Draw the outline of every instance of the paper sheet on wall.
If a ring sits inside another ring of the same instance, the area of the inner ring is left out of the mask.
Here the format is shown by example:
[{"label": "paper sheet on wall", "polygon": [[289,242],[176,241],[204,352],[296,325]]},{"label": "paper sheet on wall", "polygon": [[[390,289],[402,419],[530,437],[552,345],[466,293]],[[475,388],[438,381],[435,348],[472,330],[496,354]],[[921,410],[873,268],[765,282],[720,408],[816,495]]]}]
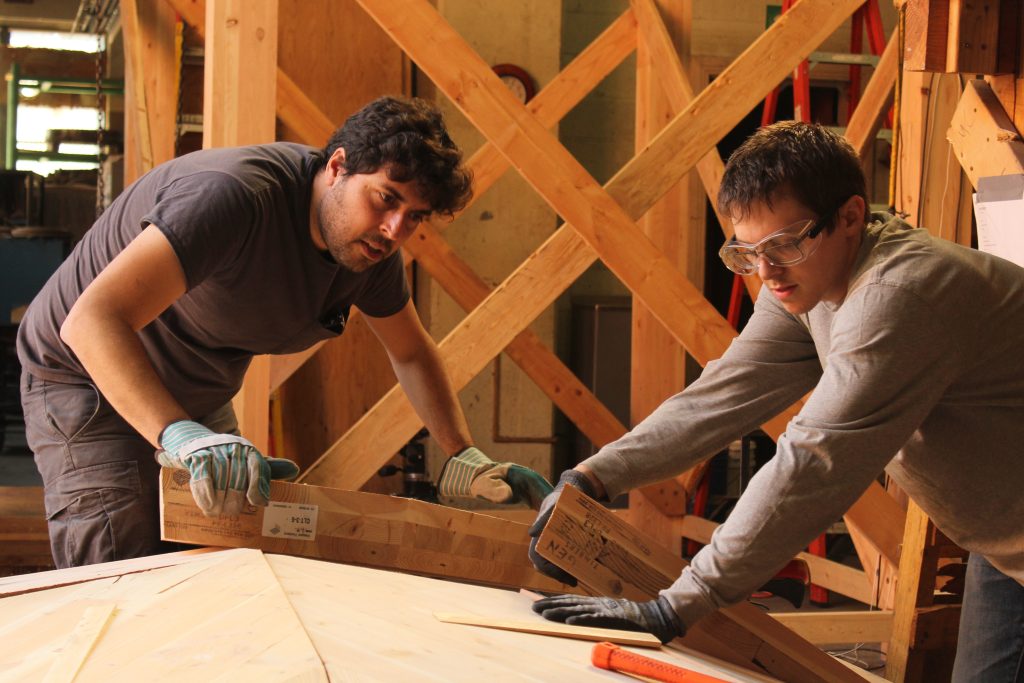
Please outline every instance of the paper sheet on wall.
[{"label": "paper sheet on wall", "polygon": [[978,184],[978,192],[974,194],[973,199],[978,235],[978,246],[979,250],[1004,258],[1024,267],[1024,174],[980,178]]}]

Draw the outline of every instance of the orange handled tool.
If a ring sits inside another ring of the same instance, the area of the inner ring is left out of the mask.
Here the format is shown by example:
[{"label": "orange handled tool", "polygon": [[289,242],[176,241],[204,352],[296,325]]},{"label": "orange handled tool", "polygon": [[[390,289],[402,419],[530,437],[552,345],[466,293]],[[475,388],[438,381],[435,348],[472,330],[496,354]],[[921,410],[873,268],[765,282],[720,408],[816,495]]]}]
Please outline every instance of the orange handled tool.
[{"label": "orange handled tool", "polygon": [[602,642],[594,646],[592,653],[592,664],[598,668],[630,674],[634,674],[665,683],[727,683],[720,679],[625,650],[610,642]]}]

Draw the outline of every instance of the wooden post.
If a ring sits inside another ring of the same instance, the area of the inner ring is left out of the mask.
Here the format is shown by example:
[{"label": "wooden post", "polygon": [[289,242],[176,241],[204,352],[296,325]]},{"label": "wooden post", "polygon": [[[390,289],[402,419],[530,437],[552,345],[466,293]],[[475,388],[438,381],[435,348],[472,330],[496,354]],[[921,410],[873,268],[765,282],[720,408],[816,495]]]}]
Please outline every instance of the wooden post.
[{"label": "wooden post", "polygon": [[[273,142],[275,135],[277,32],[277,0],[208,0],[206,7],[206,30],[203,147],[208,148]],[[266,453],[269,441],[270,359],[264,355],[253,358],[242,389],[234,401],[240,432]]]}]

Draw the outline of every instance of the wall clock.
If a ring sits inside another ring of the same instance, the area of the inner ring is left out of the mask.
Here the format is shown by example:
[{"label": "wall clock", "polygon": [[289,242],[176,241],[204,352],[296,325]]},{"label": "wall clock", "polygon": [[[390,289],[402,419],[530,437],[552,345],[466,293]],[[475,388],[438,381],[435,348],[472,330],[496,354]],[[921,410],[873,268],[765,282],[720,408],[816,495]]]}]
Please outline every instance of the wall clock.
[{"label": "wall clock", "polygon": [[493,67],[493,70],[512,92],[519,101],[525,104],[536,94],[536,87],[532,78],[524,69],[512,64],[498,64]]}]

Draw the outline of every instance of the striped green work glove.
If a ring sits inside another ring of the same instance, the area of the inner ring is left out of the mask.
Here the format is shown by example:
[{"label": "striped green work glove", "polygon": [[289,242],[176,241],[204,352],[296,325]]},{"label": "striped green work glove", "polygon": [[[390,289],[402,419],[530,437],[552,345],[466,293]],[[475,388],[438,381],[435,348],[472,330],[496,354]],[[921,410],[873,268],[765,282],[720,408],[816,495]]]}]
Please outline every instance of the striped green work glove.
[{"label": "striped green work glove", "polygon": [[495,503],[512,504],[526,501],[535,510],[552,488],[551,484],[541,475],[530,469],[514,463],[496,463],[475,447],[469,447],[447,460],[437,484],[439,496],[483,498]]},{"label": "striped green work glove", "polygon": [[182,420],[168,425],[160,435],[160,444],[164,450],[157,452],[157,460],[162,466],[188,470],[191,476],[190,488],[197,504],[205,516],[234,516],[240,514],[247,499],[250,504],[266,506],[269,500],[271,478],[289,480],[298,476],[298,466],[290,460],[265,458],[249,441],[239,436],[228,434],[218,434],[194,421]]}]

